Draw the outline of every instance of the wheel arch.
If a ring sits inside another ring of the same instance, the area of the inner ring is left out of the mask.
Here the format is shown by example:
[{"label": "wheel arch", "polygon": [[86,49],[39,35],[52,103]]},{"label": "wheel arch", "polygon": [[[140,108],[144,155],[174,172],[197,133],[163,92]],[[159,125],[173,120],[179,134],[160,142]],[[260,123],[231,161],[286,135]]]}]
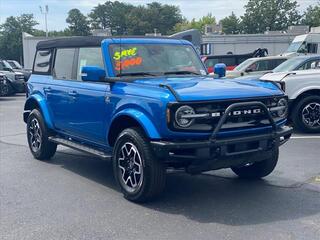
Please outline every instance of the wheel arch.
[{"label": "wheel arch", "polygon": [[117,137],[124,129],[132,127],[137,127],[141,128],[149,139],[160,139],[160,135],[154,124],[152,122],[145,114],[140,111],[133,109],[126,109],[117,114],[112,120],[110,125],[108,135],[107,133],[107,138],[109,146],[114,146]]},{"label": "wheel arch", "polygon": [[29,115],[33,109],[38,109],[42,114],[45,121],[47,127],[51,129],[53,129],[53,125],[47,106],[43,97],[37,94],[38,95],[33,95],[28,98],[25,103],[24,108],[23,119],[26,124]]}]

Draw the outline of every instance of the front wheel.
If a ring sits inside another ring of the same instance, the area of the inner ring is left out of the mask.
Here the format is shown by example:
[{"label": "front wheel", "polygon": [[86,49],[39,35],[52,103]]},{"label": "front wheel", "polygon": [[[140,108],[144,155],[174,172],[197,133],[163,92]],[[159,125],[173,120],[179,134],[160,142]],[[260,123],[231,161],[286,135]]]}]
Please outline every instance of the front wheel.
[{"label": "front wheel", "polygon": [[145,202],[153,199],[163,191],[165,184],[165,168],[162,162],[153,156],[150,146],[147,139],[139,128],[133,128],[131,129],[125,129],[118,137],[114,147],[113,160],[113,166],[115,178],[121,189],[126,199],[135,202]]},{"label": "front wheel", "polygon": [[318,96],[308,96],[299,102],[295,108],[292,115],[292,119],[295,127],[296,127],[300,130],[306,132],[315,133],[319,133],[320,131],[320,97]]},{"label": "front wheel", "polygon": [[265,160],[258,162],[238,167],[235,167],[231,168],[233,172],[237,175],[242,178],[254,179],[258,179],[266,176],[272,173],[276,166],[278,161],[279,154],[279,150],[280,149],[276,148],[272,150],[272,156],[269,158]]}]

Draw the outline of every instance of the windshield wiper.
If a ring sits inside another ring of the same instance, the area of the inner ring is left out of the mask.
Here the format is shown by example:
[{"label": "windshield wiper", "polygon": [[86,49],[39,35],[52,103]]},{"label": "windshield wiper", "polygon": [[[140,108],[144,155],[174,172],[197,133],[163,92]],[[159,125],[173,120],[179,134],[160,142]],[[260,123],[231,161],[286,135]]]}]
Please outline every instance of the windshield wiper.
[{"label": "windshield wiper", "polygon": [[201,74],[196,72],[190,71],[170,71],[168,72],[164,72],[164,75],[172,75],[170,74],[175,75],[175,74],[177,75],[181,75],[179,74],[184,75],[190,74],[197,75],[201,75]]},{"label": "windshield wiper", "polygon": [[125,76],[157,76],[156,74],[145,72],[134,72],[132,73],[123,73],[115,75],[118,77]]}]

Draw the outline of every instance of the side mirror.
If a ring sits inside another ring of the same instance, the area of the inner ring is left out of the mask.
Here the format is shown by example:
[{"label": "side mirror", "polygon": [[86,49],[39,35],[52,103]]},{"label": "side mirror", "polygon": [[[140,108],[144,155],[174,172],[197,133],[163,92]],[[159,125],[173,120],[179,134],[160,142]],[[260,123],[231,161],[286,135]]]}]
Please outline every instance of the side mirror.
[{"label": "side mirror", "polygon": [[81,70],[81,79],[84,81],[91,81],[95,82],[102,81],[105,79],[106,75],[105,70],[100,67],[96,66],[83,66]]},{"label": "side mirror", "polygon": [[217,74],[219,78],[225,77],[226,75],[226,64],[222,63],[217,63],[219,64],[215,64],[214,69],[214,73]]}]

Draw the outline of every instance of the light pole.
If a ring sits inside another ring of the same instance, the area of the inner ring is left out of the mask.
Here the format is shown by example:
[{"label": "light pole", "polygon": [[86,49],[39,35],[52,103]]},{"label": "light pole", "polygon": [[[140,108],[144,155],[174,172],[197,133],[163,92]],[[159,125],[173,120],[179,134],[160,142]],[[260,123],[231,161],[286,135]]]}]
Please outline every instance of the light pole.
[{"label": "light pole", "polygon": [[46,37],[48,37],[48,33],[47,22],[47,15],[49,10],[48,5],[45,5],[45,7],[43,10],[42,6],[39,6],[41,14],[44,14],[45,18],[45,23]]}]

